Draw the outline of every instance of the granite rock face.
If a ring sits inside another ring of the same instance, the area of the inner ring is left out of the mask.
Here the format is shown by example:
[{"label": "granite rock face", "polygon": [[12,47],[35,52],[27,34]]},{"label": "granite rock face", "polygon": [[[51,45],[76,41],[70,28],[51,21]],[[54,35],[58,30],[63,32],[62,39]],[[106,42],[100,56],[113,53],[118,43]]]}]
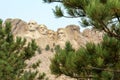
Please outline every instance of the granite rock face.
[{"label": "granite rock face", "polygon": [[[27,40],[27,42],[29,42],[33,39],[35,40],[37,44],[42,50],[42,54],[39,54],[36,52],[35,56],[34,56],[29,60],[26,61],[27,65],[29,66],[38,61],[39,60],[41,61],[40,66],[36,68],[40,73],[42,72],[46,73],[46,75],[49,79],[50,80],[76,80],[76,79],[68,77],[69,76],[62,75],[58,77],[57,77],[54,75],[52,75],[49,67],[51,63],[50,60],[54,56],[55,52],[47,51],[45,49],[46,45],[49,45],[51,49],[55,47],[55,45],[60,45],[62,49],[63,48],[64,48],[66,41],[70,41],[73,47],[73,48],[77,49],[82,46],[84,47],[87,42],[93,42],[97,44],[98,43],[101,41],[102,41],[102,37],[104,33],[105,32],[100,32],[96,30],[92,29],[86,29],[82,32],[80,32],[80,27],[76,25],[69,25],[64,28],[60,28],[56,31],[51,30],[47,28],[48,27],[43,24],[39,24],[35,21],[34,20],[30,20],[28,23],[20,19],[8,19],[4,22],[11,22],[12,26],[12,32],[15,38],[17,37],[15,36],[21,36],[19,37],[26,38]],[[30,69],[28,68],[27,68],[28,70]]]},{"label": "granite rock face", "polygon": [[8,18],[10,19],[6,19],[5,22],[6,24],[6,22],[10,22],[12,27],[12,32],[14,35],[23,34],[24,34],[24,31],[25,33],[28,29],[28,24],[24,21],[20,19],[14,19]]},{"label": "granite rock face", "polygon": [[88,39],[89,42],[100,43],[98,42],[102,41],[102,39],[104,32],[102,30],[101,32],[94,29],[89,30],[91,29],[85,29],[82,34],[84,36]]},{"label": "granite rock face", "polygon": [[56,32],[47,28],[48,27],[43,24],[39,24],[35,21],[34,20],[30,20],[28,23],[20,19],[8,19],[4,22],[11,22],[12,26],[12,32],[14,35],[15,36],[19,36],[23,38],[26,38],[29,43],[32,39],[36,39],[35,40],[39,47],[40,46],[43,50],[48,44],[51,47],[53,47],[53,44],[58,45],[60,45],[63,49],[65,45],[66,40],[67,41],[70,41],[74,48],[77,49],[81,46],[84,46],[87,42],[91,42],[98,43],[101,41],[102,41],[103,32],[100,32],[96,30],[86,29],[82,32],[80,32],[80,27],[76,25],[69,25],[64,28],[59,28]]}]

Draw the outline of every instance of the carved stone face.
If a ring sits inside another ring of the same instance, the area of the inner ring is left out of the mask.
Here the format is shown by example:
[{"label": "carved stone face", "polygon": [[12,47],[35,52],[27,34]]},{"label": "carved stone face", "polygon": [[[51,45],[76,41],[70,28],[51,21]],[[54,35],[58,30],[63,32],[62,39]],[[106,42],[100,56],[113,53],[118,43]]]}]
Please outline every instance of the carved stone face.
[{"label": "carved stone face", "polygon": [[30,20],[28,24],[29,30],[32,30],[30,31],[34,30],[32,31],[36,30],[36,29],[38,26],[36,21],[31,20],[31,22]]},{"label": "carved stone face", "polygon": [[55,39],[55,32],[51,30],[48,30],[47,33],[48,37],[53,40]]},{"label": "carved stone face", "polygon": [[91,37],[91,30],[89,29],[85,29],[82,34],[83,34],[83,36],[87,37]]},{"label": "carved stone face", "polygon": [[79,32],[80,32],[80,28],[78,26],[74,26],[73,29],[74,31]]},{"label": "carved stone face", "polygon": [[76,25],[69,25],[66,27],[69,31],[74,32],[80,33],[80,27]]},{"label": "carved stone face", "polygon": [[47,31],[47,27],[45,25],[41,24],[40,26],[39,24],[39,30],[38,28],[39,32],[43,35],[46,35],[48,30]]},{"label": "carved stone face", "polygon": [[59,40],[63,41],[65,38],[66,37],[64,29],[60,28],[59,30],[58,28],[57,34],[58,40]]}]

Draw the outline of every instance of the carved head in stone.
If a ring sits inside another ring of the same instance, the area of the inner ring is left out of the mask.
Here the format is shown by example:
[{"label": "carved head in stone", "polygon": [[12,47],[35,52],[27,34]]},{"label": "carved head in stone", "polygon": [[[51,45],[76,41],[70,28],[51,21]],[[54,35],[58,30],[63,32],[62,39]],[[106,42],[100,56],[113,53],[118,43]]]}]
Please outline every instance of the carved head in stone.
[{"label": "carved head in stone", "polygon": [[38,28],[39,32],[43,35],[46,35],[48,30],[46,26],[44,24],[40,24],[42,25],[39,25],[39,30]]},{"label": "carved head in stone", "polygon": [[48,30],[47,33],[48,37],[53,40],[55,39],[55,32],[52,30]]},{"label": "carved head in stone", "polygon": [[65,31],[63,28],[59,28],[57,32],[57,36],[58,40],[63,41],[64,40],[66,36]]},{"label": "carved head in stone", "polygon": [[91,36],[91,30],[88,28],[84,30],[82,34],[84,35],[82,36],[89,37]]},{"label": "carved head in stone", "polygon": [[76,25],[67,25],[69,26],[65,27],[73,32],[77,32],[80,33],[80,27]]},{"label": "carved head in stone", "polygon": [[38,26],[37,22],[33,20],[30,20],[28,24],[29,30],[33,31],[36,30],[36,29]]},{"label": "carved head in stone", "polygon": [[73,30],[77,32],[80,32],[80,30],[79,26],[73,26]]}]

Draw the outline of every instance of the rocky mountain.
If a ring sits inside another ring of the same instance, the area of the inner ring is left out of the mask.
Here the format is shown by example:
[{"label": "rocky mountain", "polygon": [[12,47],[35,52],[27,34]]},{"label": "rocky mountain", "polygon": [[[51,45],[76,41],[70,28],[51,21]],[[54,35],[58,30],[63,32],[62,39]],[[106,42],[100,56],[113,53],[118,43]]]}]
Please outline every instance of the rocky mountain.
[{"label": "rocky mountain", "polygon": [[[80,27],[76,25],[69,25],[64,28],[60,28],[56,31],[51,30],[47,28],[48,27],[43,24],[37,24],[37,22],[33,20],[29,21],[28,23],[20,19],[6,19],[5,23],[6,22],[11,22],[12,28],[12,32],[14,36],[14,37],[19,36],[27,39],[27,42],[30,42],[34,38],[37,44],[42,50],[42,54],[36,53],[31,59],[26,61],[26,62],[28,65],[27,70],[31,70],[32,69],[28,67],[35,63],[39,60],[41,61],[40,65],[41,66],[37,67],[37,71],[46,73],[46,77],[50,78],[48,79],[51,80],[76,80],[64,75],[59,76],[61,77],[57,77],[54,75],[52,75],[49,68],[50,64],[50,60],[54,55],[55,53],[50,51],[46,51],[45,48],[47,44],[48,46],[49,44],[50,48],[54,48],[56,44],[61,46],[61,48],[64,48],[65,44],[66,41],[70,41],[74,48],[77,49],[81,46],[86,46],[84,45],[88,42],[93,42],[97,44],[98,43],[101,41],[102,41],[103,32],[100,32],[93,29],[86,29],[82,32],[80,32]],[[33,68],[32,70],[34,71]]]},{"label": "rocky mountain", "polygon": [[86,29],[82,32],[80,32],[80,27],[76,25],[69,25],[64,28],[59,28],[56,32],[47,28],[44,24],[37,24],[37,22],[33,20],[29,21],[28,23],[20,19],[6,19],[5,23],[6,22],[11,22],[12,26],[12,32],[16,38],[16,36],[19,36],[23,38],[26,38],[29,43],[32,39],[36,39],[35,40],[39,47],[40,46],[43,50],[48,44],[51,48],[52,47],[55,45],[59,45],[63,48],[65,44],[66,41],[70,41],[74,48],[76,49],[80,47],[80,46],[84,46],[87,42],[90,42],[99,43],[102,39],[103,32],[95,31],[97,30]]}]

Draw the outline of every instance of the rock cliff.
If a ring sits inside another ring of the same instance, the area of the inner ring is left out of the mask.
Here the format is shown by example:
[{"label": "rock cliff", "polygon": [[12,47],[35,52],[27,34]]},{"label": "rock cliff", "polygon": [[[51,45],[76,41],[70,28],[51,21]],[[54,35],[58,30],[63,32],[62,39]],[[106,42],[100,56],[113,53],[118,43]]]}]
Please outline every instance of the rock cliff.
[{"label": "rock cliff", "polygon": [[[40,73],[42,72],[46,73],[46,75],[49,79],[50,80],[76,80],[64,75],[59,76],[61,77],[57,77],[54,75],[52,75],[49,68],[50,64],[50,60],[54,55],[55,53],[53,52],[44,50],[47,44],[48,46],[49,44],[50,48],[54,48],[55,45],[60,45],[63,49],[65,45],[66,40],[67,41],[70,41],[74,48],[77,49],[81,46],[86,46],[84,45],[88,42],[100,43],[98,42],[102,41],[103,32],[100,32],[93,29],[94,30],[90,29],[86,29],[82,32],[80,32],[80,27],[76,25],[69,25],[64,28],[59,28],[56,32],[47,28],[48,27],[43,24],[37,24],[37,22],[33,20],[29,21],[28,23],[20,19],[8,19],[4,22],[11,22],[12,26],[12,32],[14,36],[14,37],[19,36],[23,38],[26,38],[27,40],[27,42],[29,42],[33,39],[35,39],[36,42],[38,46],[40,46],[41,49],[42,47],[42,54],[40,54],[36,53],[31,59],[26,61],[26,62],[28,65],[29,66],[38,61],[39,60],[41,61],[40,65],[41,66],[37,67],[37,69]],[[30,70],[32,69],[27,67],[28,70]]]},{"label": "rock cliff", "polygon": [[95,31],[97,30],[86,29],[82,32],[80,32],[80,27],[76,25],[69,25],[64,28],[59,28],[56,32],[47,28],[44,24],[37,24],[37,22],[33,20],[30,20],[28,23],[20,19],[8,19],[4,22],[11,22],[12,26],[12,32],[16,38],[16,36],[19,36],[23,38],[26,38],[28,42],[32,40],[32,39],[36,39],[35,40],[39,47],[40,46],[43,50],[48,44],[51,47],[53,47],[53,44],[58,45],[59,45],[63,48],[65,44],[66,41],[70,41],[74,48],[76,49],[80,47],[80,46],[84,46],[87,42],[90,42],[99,43],[102,39],[103,32]]}]

